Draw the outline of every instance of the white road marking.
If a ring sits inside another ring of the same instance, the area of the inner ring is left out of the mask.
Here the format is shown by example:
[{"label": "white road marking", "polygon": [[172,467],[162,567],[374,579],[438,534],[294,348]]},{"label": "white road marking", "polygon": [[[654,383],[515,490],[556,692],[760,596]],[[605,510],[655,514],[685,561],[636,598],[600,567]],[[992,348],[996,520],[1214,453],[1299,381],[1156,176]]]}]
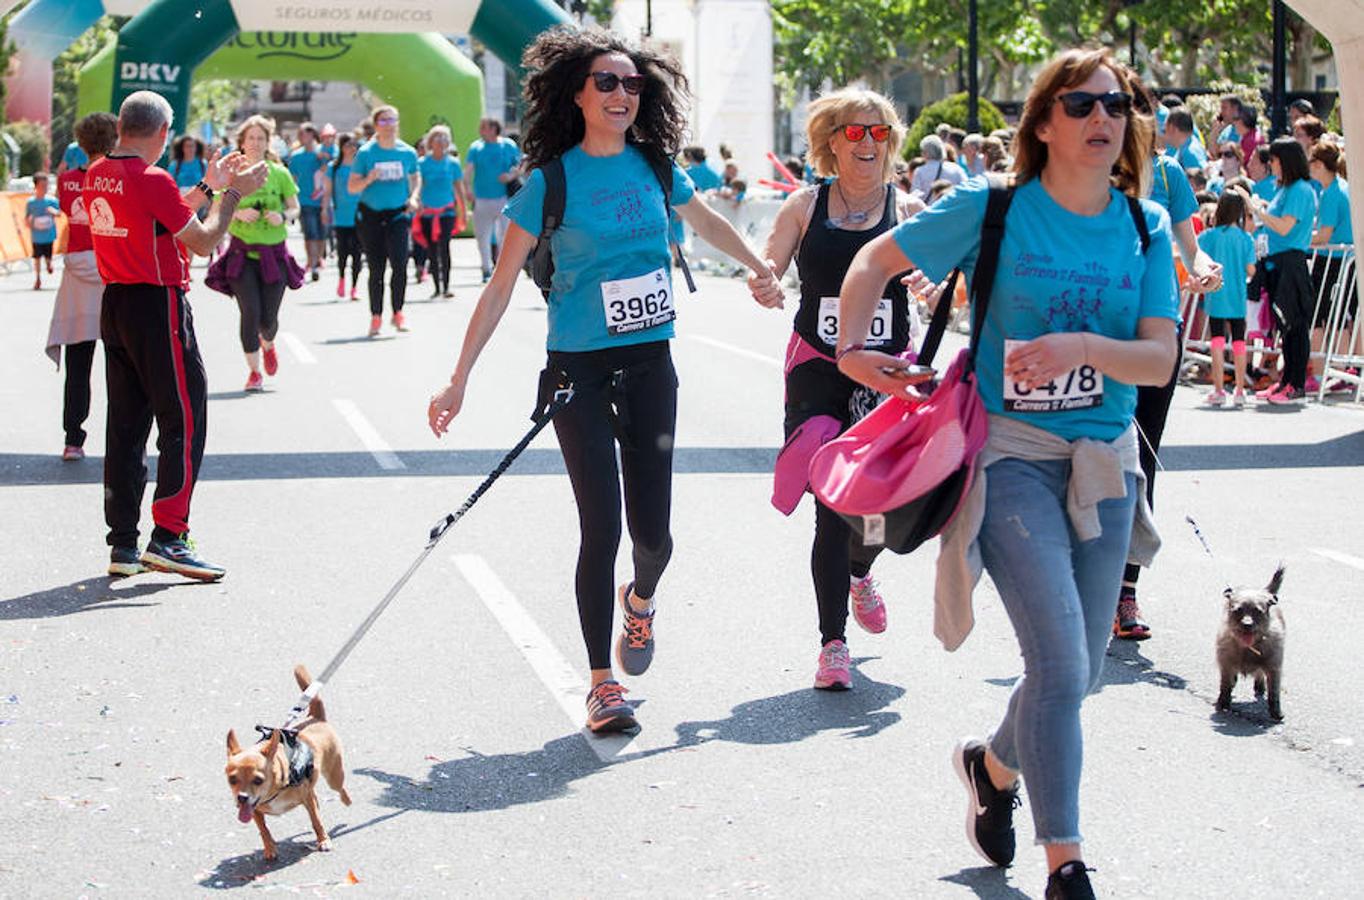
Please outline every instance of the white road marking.
[{"label": "white road marking", "polygon": [[761,354],[748,349],[711,338],[690,333],[689,338],[702,343],[779,368],[784,368],[784,363],[782,359]]},{"label": "white road marking", "polygon": [[1364,570],[1364,558],[1357,557],[1336,551],[1324,548],[1311,548],[1313,552],[1328,559],[1353,567],[1360,570]]},{"label": "white road marking", "polygon": [[655,748],[643,740],[644,731],[636,736],[624,735],[594,736],[583,725],[586,713],[585,703],[588,681],[560,654],[540,627],[481,556],[460,554],[453,557],[456,566],[488,610],[499,623],[573,725],[580,726],[587,744],[604,763],[623,756],[627,748],[635,753]]},{"label": "white road marking", "polygon": [[287,346],[293,356],[302,364],[317,364],[317,359],[302,341],[295,335],[289,332],[280,331],[277,335],[277,340]]},{"label": "white road marking", "polygon": [[333,404],[360,439],[365,448],[371,453],[380,467],[386,470],[404,469],[405,465],[382,438],[377,431],[363,415],[351,400],[333,397]]}]

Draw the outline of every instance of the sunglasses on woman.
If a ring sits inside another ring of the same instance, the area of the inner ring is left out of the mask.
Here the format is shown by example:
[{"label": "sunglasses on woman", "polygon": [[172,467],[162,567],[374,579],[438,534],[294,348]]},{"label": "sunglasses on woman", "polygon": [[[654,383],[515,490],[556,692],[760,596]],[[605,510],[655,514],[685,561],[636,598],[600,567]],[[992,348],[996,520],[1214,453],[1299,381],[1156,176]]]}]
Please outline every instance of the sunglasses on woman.
[{"label": "sunglasses on woman", "polygon": [[1082,91],[1073,91],[1057,96],[1067,116],[1079,119],[1089,117],[1096,103],[1101,103],[1107,115],[1112,118],[1128,117],[1132,109],[1133,99],[1130,93],[1119,91],[1112,91],[1104,93],[1094,93]]},{"label": "sunglasses on woman", "polygon": [[604,94],[613,93],[618,85],[624,88],[625,93],[632,95],[638,95],[643,91],[646,81],[645,76],[638,74],[620,76],[611,72],[592,72],[591,77],[597,91]]},{"label": "sunglasses on woman", "polygon": [[840,131],[848,142],[859,143],[869,133],[875,143],[883,143],[888,140],[892,130],[891,125],[881,124],[868,125],[864,124],[848,124],[841,127]]}]

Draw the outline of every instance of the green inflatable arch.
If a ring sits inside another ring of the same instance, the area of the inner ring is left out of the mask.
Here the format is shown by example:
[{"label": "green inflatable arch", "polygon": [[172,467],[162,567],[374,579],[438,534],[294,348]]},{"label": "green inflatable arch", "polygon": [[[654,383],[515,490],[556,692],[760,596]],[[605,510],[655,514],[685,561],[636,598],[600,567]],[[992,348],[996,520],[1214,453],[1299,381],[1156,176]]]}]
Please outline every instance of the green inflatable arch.
[{"label": "green inflatable arch", "polygon": [[[438,34],[240,32],[195,68],[194,79],[247,79],[265,77],[282,80],[342,81],[359,83],[402,111],[400,127],[404,140],[414,143],[435,123],[449,124],[458,147],[465,148],[477,137],[477,125],[482,113],[483,80],[479,68]],[[115,47],[111,44],[90,60],[82,70],[79,82],[78,104],[80,115],[109,108],[115,85]],[[188,110],[176,108],[176,125],[185,125]],[[343,129],[353,123],[337,123]]]}]

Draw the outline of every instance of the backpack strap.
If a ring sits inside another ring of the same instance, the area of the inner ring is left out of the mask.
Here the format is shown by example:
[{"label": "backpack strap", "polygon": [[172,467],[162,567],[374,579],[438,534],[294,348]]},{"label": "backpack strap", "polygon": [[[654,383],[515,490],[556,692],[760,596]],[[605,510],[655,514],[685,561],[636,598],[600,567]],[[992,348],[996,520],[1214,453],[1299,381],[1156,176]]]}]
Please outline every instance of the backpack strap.
[{"label": "backpack strap", "polygon": [[656,155],[640,147],[662,190],[665,210],[669,220],[667,232],[669,246],[674,250],[673,256],[682,272],[690,293],[695,293],[697,288],[682,250],[673,237],[671,226],[672,163],[671,158],[661,155]]},{"label": "backpack strap", "polygon": [[562,223],[566,205],[566,177],[561,157],[555,157],[546,163],[541,169],[546,185],[542,208],[542,224],[539,239],[547,244],[552,234]]},{"label": "backpack strap", "polygon": [[1126,199],[1139,236],[1143,255],[1149,250],[1151,239],[1144,212],[1138,199],[1129,195]]}]

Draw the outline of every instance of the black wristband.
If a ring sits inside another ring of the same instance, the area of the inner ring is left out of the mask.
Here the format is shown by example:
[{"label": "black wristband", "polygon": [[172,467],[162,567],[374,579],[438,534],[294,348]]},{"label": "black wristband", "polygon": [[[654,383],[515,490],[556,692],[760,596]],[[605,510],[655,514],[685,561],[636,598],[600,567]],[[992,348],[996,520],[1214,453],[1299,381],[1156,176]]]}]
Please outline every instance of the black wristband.
[{"label": "black wristband", "polygon": [[212,200],[214,196],[214,191],[209,187],[205,181],[201,180],[194,187],[204,193],[209,200]]}]

